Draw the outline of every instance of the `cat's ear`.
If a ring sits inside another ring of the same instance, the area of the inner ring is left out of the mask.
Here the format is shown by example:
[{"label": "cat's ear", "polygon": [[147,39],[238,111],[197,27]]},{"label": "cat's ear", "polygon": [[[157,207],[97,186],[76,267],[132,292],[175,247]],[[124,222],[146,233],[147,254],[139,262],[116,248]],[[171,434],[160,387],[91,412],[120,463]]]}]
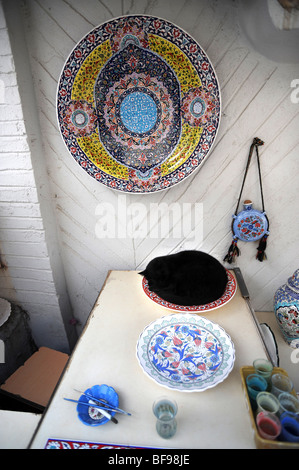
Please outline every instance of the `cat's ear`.
[{"label": "cat's ear", "polygon": [[147,273],[145,269],[144,271],[137,273],[143,276],[146,276]]}]

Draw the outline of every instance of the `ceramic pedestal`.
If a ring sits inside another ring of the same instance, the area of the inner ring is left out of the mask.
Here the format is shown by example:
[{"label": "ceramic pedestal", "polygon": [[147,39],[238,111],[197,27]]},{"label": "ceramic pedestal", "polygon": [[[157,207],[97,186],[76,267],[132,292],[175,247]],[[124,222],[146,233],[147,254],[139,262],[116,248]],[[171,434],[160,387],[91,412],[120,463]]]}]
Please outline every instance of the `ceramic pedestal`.
[{"label": "ceramic pedestal", "polygon": [[277,290],[274,297],[274,308],[275,316],[284,338],[288,345],[294,348],[299,348],[299,269],[294,272],[293,276],[288,279],[288,281]]}]

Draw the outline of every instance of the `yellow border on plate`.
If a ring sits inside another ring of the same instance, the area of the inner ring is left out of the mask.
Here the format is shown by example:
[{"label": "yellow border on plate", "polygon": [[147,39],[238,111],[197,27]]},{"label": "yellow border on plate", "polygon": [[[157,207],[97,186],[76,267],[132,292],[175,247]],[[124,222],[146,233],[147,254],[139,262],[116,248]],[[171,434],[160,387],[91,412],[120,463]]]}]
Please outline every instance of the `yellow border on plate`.
[{"label": "yellow border on plate", "polygon": [[[71,96],[72,100],[84,100],[91,104],[95,108],[94,89],[94,84],[100,71],[113,54],[109,39],[97,47],[93,51],[82,64],[74,80]],[[201,86],[201,82],[197,72],[186,55],[175,45],[169,41],[156,35],[151,34],[148,36],[150,49],[164,59],[174,71],[179,82],[182,93],[186,92],[191,88],[195,88]],[[78,145],[91,162],[103,172],[119,179],[129,180],[129,171],[127,167],[117,162],[106,150],[100,140],[97,129],[94,133],[88,136],[77,138]],[[174,151],[169,157],[161,166],[161,176],[165,176],[178,168],[187,161],[198,145],[202,132],[202,128],[192,127],[185,122],[182,127],[182,131],[180,139]]]}]

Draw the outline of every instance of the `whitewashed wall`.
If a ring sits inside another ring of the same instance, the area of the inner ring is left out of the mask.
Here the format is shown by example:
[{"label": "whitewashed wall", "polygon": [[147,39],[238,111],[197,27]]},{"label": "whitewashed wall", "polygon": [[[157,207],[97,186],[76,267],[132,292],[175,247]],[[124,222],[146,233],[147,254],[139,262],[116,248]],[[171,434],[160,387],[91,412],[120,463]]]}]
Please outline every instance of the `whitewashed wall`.
[{"label": "whitewashed wall", "polygon": [[[46,168],[41,157],[42,147],[33,91],[31,70],[24,59],[24,36],[19,34],[22,29],[13,13],[13,21],[18,26],[13,41],[18,44],[17,53],[13,56],[7,25],[0,3],[0,82],[2,86],[0,102],[0,231],[1,248],[0,296],[20,305],[30,316],[32,334],[38,345],[42,345],[69,352],[75,344],[77,335],[71,323],[72,317],[72,310],[67,292],[64,271],[57,247],[56,224],[52,207]],[[17,73],[17,64],[21,65],[21,75]],[[20,90],[24,96],[21,101]]]},{"label": "whitewashed wall", "polygon": [[[259,311],[271,311],[274,292],[299,266],[298,178],[299,174],[299,104],[291,101],[291,81],[299,77],[299,65],[278,63],[268,59],[252,48],[241,32],[238,23],[238,2],[231,0],[130,0],[25,0],[20,2],[12,0],[15,9],[20,5],[36,98],[36,112],[41,130],[42,148],[51,199],[54,209],[58,237],[57,252],[61,254],[67,289],[75,318],[84,324],[110,269],[130,270],[143,268],[152,257],[186,248],[201,249],[222,260],[231,242],[231,217],[236,205],[250,144],[256,135],[266,143],[260,150],[265,202],[271,230],[267,248],[268,261],[261,263],[255,259],[256,245],[239,243],[242,253],[236,263],[241,269],[250,292],[254,308]],[[175,238],[171,230],[167,237],[154,238],[142,235],[136,230],[131,237],[125,226],[126,217],[120,220],[122,237],[106,238],[97,236],[96,228],[99,221],[99,208],[108,203],[114,207],[117,216],[121,194],[107,188],[86,174],[69,154],[59,133],[56,116],[56,94],[58,80],[65,61],[77,42],[96,26],[114,17],[136,13],[156,16],[169,20],[191,34],[205,50],[216,70],[222,92],[222,119],[217,139],[208,159],[201,168],[180,184],[165,191],[148,195],[125,195],[126,208],[132,208],[132,204],[142,203],[148,217],[153,204],[190,203],[202,210],[203,219],[195,229],[199,238],[194,239]],[[256,167],[253,163],[243,196],[254,200],[258,209],[260,199]],[[10,272],[12,285],[17,286],[14,274]]]}]

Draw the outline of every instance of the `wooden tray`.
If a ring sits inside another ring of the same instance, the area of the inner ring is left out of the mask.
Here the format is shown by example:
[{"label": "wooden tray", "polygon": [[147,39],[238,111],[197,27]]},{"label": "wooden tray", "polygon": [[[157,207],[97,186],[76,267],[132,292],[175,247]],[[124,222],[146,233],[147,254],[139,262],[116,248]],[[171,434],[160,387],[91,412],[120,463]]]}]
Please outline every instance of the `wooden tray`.
[{"label": "wooden tray", "polygon": [[[251,423],[254,433],[254,439],[257,449],[299,449],[299,443],[292,443],[283,441],[273,440],[268,440],[261,437],[258,432],[256,425],[255,419],[255,415],[253,411],[251,406],[246,384],[246,377],[250,374],[254,373],[254,366],[243,366],[240,370],[242,381],[242,385],[244,392],[246,400],[247,406],[250,416]],[[273,373],[280,373],[288,375],[284,369],[277,367],[273,367]],[[296,396],[295,390],[292,395]]]}]

